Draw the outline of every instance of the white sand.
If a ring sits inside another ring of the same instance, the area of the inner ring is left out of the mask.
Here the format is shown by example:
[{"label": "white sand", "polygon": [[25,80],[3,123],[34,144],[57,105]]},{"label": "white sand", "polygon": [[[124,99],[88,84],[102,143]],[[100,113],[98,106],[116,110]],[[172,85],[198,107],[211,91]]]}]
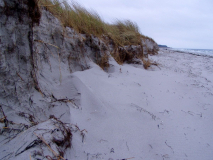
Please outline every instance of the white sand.
[{"label": "white sand", "polygon": [[[90,64],[91,68],[81,72],[76,72],[70,75],[69,71],[63,63],[62,68],[62,79],[61,83],[54,83],[60,72],[50,72],[49,67],[44,65],[44,74],[46,78],[40,78],[39,82],[43,90],[49,90],[57,99],[64,98],[75,99],[74,103],[55,103],[56,107],[48,108],[43,101],[39,102],[37,106],[42,107],[42,112],[38,112],[36,118],[42,119],[43,114],[43,110],[47,110],[74,128],[71,148],[64,157],[70,160],[121,160],[125,159],[146,160],[164,160],[168,159],[175,160],[213,160],[213,58],[182,53],[166,50],[160,50],[158,55],[149,57],[154,61],[158,62],[159,66],[153,66],[146,71],[141,65],[125,64],[120,67],[111,57],[109,72],[105,72],[92,62]],[[46,134],[46,130],[51,130],[56,127],[54,120],[48,120],[20,133],[16,138],[5,144],[1,141],[0,157],[4,159],[25,159],[34,154],[35,147],[26,151],[26,146],[34,144],[37,137],[32,133],[43,134],[46,141],[49,142],[54,151],[57,151],[57,146],[49,141],[53,135],[61,139],[61,132]],[[42,145],[44,154],[49,156],[51,153],[48,148]],[[40,93],[36,93],[32,99],[39,99]],[[57,68],[57,63],[52,63],[52,67]],[[35,146],[39,150],[39,146]]]},{"label": "white sand", "polygon": [[94,65],[91,69],[81,72],[77,72],[73,74],[73,81],[77,90],[81,92],[80,109],[71,108],[71,123],[78,125],[80,129],[86,129],[87,132],[82,144],[82,139],[78,134],[74,134],[72,144],[71,155],[71,159],[89,159],[87,160],[100,159],[113,160],[129,158],[149,160],[176,159],[181,160],[185,159],[192,160],[212,160],[213,156],[213,58],[204,57],[160,49],[159,55],[149,57],[153,60],[159,62],[159,67],[153,67],[148,70],[144,70],[142,66],[125,64],[120,67],[114,60],[110,60],[111,66],[108,73],[102,71],[98,66]]}]

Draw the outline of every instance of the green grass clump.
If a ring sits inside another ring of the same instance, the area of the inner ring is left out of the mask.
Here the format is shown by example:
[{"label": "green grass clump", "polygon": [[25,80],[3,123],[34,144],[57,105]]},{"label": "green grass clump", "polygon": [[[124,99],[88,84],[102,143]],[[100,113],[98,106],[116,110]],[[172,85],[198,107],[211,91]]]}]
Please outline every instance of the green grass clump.
[{"label": "green grass clump", "polygon": [[53,0],[38,0],[38,3],[40,7],[44,7],[60,20],[63,25],[66,26],[70,27],[74,29],[80,33],[87,34],[92,34],[98,37],[105,35],[111,38],[117,46],[134,45],[141,45],[141,38],[147,38],[151,39],[151,38],[143,36],[139,31],[137,24],[134,23],[129,20],[125,21],[121,21],[117,20],[114,24],[108,24],[103,21],[97,13],[93,11],[89,11],[81,6],[77,3],[73,2],[70,5],[67,1]]}]

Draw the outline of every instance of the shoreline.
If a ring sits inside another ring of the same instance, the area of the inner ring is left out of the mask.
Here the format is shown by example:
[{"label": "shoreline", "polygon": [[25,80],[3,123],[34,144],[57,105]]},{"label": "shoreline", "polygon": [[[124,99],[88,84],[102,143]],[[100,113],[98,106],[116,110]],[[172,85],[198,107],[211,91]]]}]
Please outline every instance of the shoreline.
[{"label": "shoreline", "polygon": [[213,55],[211,55],[203,53],[204,54],[200,53],[196,53],[184,51],[177,50],[172,48],[161,48],[158,50],[168,50],[176,52],[181,53],[191,54],[197,56],[202,56],[206,57],[213,58]]}]

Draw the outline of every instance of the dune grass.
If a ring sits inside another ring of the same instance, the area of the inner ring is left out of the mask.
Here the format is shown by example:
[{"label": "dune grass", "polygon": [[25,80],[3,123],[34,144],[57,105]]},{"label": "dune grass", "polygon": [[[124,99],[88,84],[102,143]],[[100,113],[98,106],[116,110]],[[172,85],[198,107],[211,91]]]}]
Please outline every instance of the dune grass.
[{"label": "dune grass", "polygon": [[61,2],[58,0],[39,0],[39,6],[44,7],[60,20],[63,25],[66,26],[70,27],[74,29],[80,33],[87,34],[92,34],[99,37],[100,36],[106,33],[106,25],[101,19],[99,15],[95,12],[90,11],[90,12],[81,6],[77,3],[76,2],[72,2],[72,4],[70,4],[66,1]]},{"label": "dune grass", "polygon": [[107,25],[107,32],[108,36],[110,36],[114,41],[114,42],[120,46],[127,45],[140,45],[141,43],[141,38],[144,35],[140,34],[137,24],[130,21],[131,20],[122,21],[118,20],[114,23],[116,24]]},{"label": "dune grass", "polygon": [[[146,69],[151,65],[150,60],[143,60],[143,44],[142,44],[145,39],[149,39],[150,41],[155,42],[152,38],[145,36],[140,32],[137,24],[129,20],[123,21],[117,20],[111,24],[104,22],[98,14],[94,11],[90,11],[73,1],[69,3],[65,0],[37,0],[39,7],[47,10],[53,14],[54,16],[58,18],[64,27],[69,27],[73,28],[77,32],[82,34],[93,35],[103,40],[107,40],[104,38],[106,37],[110,38],[106,41],[113,44],[115,49],[111,54],[114,57],[118,64],[122,64],[126,61],[130,61],[135,56],[122,47],[124,46],[135,45],[140,45],[142,50],[140,54],[136,56],[143,61],[144,67]],[[108,60],[109,57],[105,55],[98,63],[101,68],[104,69],[109,67]]]},{"label": "dune grass", "polygon": [[117,20],[114,24],[109,24],[104,22],[97,13],[93,11],[89,11],[81,6],[77,3],[73,1],[70,5],[66,0],[65,1],[57,0],[38,0],[38,3],[40,7],[44,7],[60,20],[62,24],[66,27],[66,26],[70,27],[74,29],[80,33],[87,34],[92,34],[96,36],[101,38],[101,36],[105,35],[111,38],[117,46],[134,45],[140,45],[141,43],[141,38],[147,38],[151,39],[151,38],[143,36],[139,31],[139,29],[136,23],[134,23],[129,20],[125,21],[121,21]]}]

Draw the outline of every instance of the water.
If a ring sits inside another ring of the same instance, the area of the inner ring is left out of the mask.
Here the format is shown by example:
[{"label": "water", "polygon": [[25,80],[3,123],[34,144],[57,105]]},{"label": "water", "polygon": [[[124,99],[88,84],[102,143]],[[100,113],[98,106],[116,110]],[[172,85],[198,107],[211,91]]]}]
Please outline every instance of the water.
[{"label": "water", "polygon": [[213,49],[186,49],[180,48],[176,49],[178,48],[173,48],[172,50],[185,52],[194,54],[199,55],[205,55],[213,57]]}]

